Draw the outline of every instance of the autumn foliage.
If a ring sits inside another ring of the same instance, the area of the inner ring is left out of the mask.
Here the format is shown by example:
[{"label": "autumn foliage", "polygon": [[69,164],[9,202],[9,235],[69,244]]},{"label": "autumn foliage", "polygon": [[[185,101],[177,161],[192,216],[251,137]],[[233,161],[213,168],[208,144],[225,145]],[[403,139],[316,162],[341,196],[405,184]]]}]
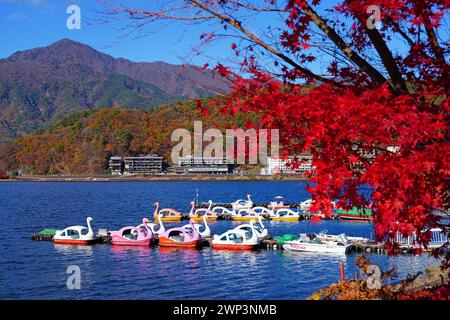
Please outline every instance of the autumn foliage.
[{"label": "autumn foliage", "polygon": [[307,300],[450,300],[450,288],[448,280],[448,273],[440,271],[439,268],[429,269],[425,276],[420,272],[414,275],[410,275],[405,279],[395,283],[391,278],[396,274],[396,268],[382,272],[379,279],[380,283],[379,287],[370,286],[372,273],[368,271],[368,266],[372,264],[365,256],[361,256],[355,260],[357,265],[360,269],[360,275],[356,274],[331,285],[312,294]]},{"label": "autumn foliage", "polygon": [[171,142],[171,133],[178,128],[184,128],[193,131],[193,120],[200,120],[204,122],[205,129],[212,127],[222,129],[230,128],[236,125],[242,126],[251,116],[246,114],[224,115],[217,111],[204,114],[197,106],[197,102],[193,100],[162,107],[148,111],[133,109],[102,109],[76,113],[66,117],[54,125],[17,139],[9,144],[9,148],[0,149],[0,160],[3,160],[3,170],[19,170],[24,174],[101,174],[107,172],[109,156],[130,156],[143,155],[155,153],[164,156],[166,163],[171,164],[170,154],[172,146],[176,143]]},{"label": "autumn foliage", "polygon": [[[449,209],[450,153],[449,130],[450,125],[448,43],[448,32],[443,31],[449,7],[449,1],[420,1],[398,0],[360,1],[346,0],[332,4],[317,0],[268,0],[262,1],[240,0],[191,0],[176,1],[158,10],[116,6],[107,1],[99,1],[113,9],[108,13],[136,23],[135,28],[145,25],[141,21],[152,22],[166,20],[201,23],[209,27],[200,37],[203,45],[212,44],[219,39],[231,39],[229,65],[221,62],[215,67],[219,75],[234,80],[234,91],[226,98],[225,113],[254,112],[261,115],[253,126],[270,129],[279,128],[285,152],[292,155],[307,151],[312,153],[316,170],[312,173],[309,189],[315,200],[312,210],[319,209],[331,214],[331,200],[338,200],[338,207],[347,208],[354,205],[367,205],[371,200],[377,239],[388,240],[387,247],[390,253],[395,253],[396,244],[391,242],[391,235],[399,232],[404,235],[417,234],[417,243],[426,246],[430,239],[429,228],[438,227],[449,232],[432,213],[435,208]],[[373,190],[367,199],[358,191],[362,185],[369,185]],[[306,84],[311,90],[303,91]]]}]

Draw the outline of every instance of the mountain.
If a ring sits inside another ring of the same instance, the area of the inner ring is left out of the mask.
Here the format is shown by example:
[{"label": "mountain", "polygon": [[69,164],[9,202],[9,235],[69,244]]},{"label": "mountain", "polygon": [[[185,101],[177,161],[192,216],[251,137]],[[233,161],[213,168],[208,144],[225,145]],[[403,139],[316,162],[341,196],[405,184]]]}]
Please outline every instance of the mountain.
[{"label": "mountain", "polygon": [[63,38],[49,46],[18,52],[5,59],[0,59],[0,141],[6,137],[16,137],[31,132],[45,124],[52,123],[70,113],[97,108],[123,107],[127,108],[148,109],[163,104],[194,98],[200,98],[229,92],[229,82],[214,76],[211,70],[205,70],[192,65],[174,65],[162,62],[134,62],[121,58],[117,59],[78,42]]}]

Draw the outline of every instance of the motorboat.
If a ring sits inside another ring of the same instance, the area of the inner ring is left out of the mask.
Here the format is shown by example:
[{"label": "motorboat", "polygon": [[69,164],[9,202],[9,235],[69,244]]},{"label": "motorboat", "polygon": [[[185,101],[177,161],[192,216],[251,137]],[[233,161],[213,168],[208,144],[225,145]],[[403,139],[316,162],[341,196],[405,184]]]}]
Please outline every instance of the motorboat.
[{"label": "motorboat", "polygon": [[[298,205],[299,210],[303,212],[310,212],[311,206],[313,205],[313,201],[312,199],[308,199],[302,202]],[[334,209],[336,207],[336,203],[333,201],[331,201],[331,204]],[[321,212],[316,212],[319,213]]]},{"label": "motorboat", "polygon": [[[340,235],[333,235],[326,233],[329,231],[325,230],[321,230],[317,235],[317,236],[320,240],[333,241],[339,241],[341,240]],[[346,235],[347,240],[352,243],[359,242],[368,242],[369,240],[368,238],[362,237],[348,236]]]},{"label": "motorboat", "polygon": [[190,226],[191,226],[190,230],[183,227],[178,227],[169,229],[165,232],[159,235],[159,245],[165,247],[188,247],[192,248],[201,246],[201,241],[202,239],[200,234],[197,230],[192,222],[189,222]]},{"label": "motorboat", "polygon": [[53,238],[54,243],[59,244],[87,245],[96,242],[96,237],[92,228],[92,224],[93,218],[88,216],[86,220],[87,222],[87,227],[83,226],[71,226],[66,228],[62,230],[56,230],[55,234]]},{"label": "motorboat", "polygon": [[250,220],[250,230],[247,230],[235,228],[224,233],[220,235],[214,235],[211,244],[211,248],[218,250],[253,250],[258,248],[260,243],[259,239],[254,226],[254,220]]},{"label": "motorboat", "polygon": [[231,203],[232,207],[233,210],[237,212],[242,209],[251,209],[253,206],[253,202],[250,194],[247,194],[247,200],[241,199],[236,200],[235,202]]},{"label": "motorboat", "polygon": [[253,219],[256,220],[258,219],[259,213],[256,212],[251,209],[241,209],[236,213],[231,214],[231,219],[237,221],[249,221]]},{"label": "motorboat", "polygon": [[281,200],[279,200],[284,198],[281,196],[276,196],[273,201],[270,202],[268,207],[272,210],[275,211],[279,209],[291,208],[290,207],[290,206],[286,204]]},{"label": "motorboat", "polygon": [[360,207],[354,206],[352,209],[348,210],[340,208],[335,211],[340,219],[349,220],[370,221],[374,221],[371,208],[367,207]]},{"label": "motorboat", "polygon": [[112,245],[142,246],[150,246],[151,241],[155,238],[151,230],[146,224],[151,221],[144,217],[143,222],[140,226],[135,227],[131,226],[127,226],[120,229],[121,230],[111,232],[110,237],[111,235],[111,241]]},{"label": "motorboat", "polygon": [[[258,215],[258,223],[253,223],[253,227],[259,239],[262,240],[268,237],[269,236],[269,232],[267,228],[264,225],[262,221],[262,217]],[[252,231],[252,219],[249,224],[242,224],[233,229],[240,230],[244,230],[248,232]]]},{"label": "motorboat", "polygon": [[161,219],[165,222],[177,222],[182,221],[183,217],[182,213],[174,209],[168,208],[166,208],[159,210],[159,202],[156,203],[157,207],[154,213],[154,218],[155,222],[158,222],[160,218]]},{"label": "motorboat", "polygon": [[209,205],[208,208],[199,208],[195,210],[195,203],[191,202],[192,207],[190,212],[189,215],[190,220],[194,222],[198,222],[203,221],[203,217],[205,216],[206,217],[208,221],[217,221],[218,216],[217,213],[212,211],[211,209],[213,204],[212,200],[208,200]]},{"label": "motorboat", "polygon": [[281,246],[286,250],[297,251],[309,252],[328,253],[332,253],[345,254],[351,249],[352,245],[344,234],[339,234],[339,241],[324,240],[319,238],[317,234],[311,233],[300,234],[300,236],[297,240],[287,241]]},{"label": "motorboat", "polygon": [[275,211],[270,214],[270,218],[271,220],[282,221],[298,221],[300,218],[300,213],[291,209],[287,208],[283,208]]},{"label": "motorboat", "polygon": [[[211,238],[212,233],[207,221],[208,220],[205,214],[202,217],[203,221],[203,225],[198,223],[194,223],[193,226],[197,231],[200,235],[202,239]],[[189,224],[184,225],[183,228],[187,229],[188,231],[192,231],[192,224],[189,223]]]}]

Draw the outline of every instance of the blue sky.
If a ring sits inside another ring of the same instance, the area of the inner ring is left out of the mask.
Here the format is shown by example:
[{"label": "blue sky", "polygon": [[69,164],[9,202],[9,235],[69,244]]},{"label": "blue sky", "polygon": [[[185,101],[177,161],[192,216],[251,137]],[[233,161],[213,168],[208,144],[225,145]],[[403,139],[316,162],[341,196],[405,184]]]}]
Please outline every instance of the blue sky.
[{"label": "blue sky", "polygon": [[[120,39],[123,32],[118,31],[119,24],[109,23],[105,24],[100,21],[101,16],[97,12],[101,7],[93,0],[0,0],[0,58],[6,58],[15,52],[32,48],[46,46],[63,38],[67,38],[84,43],[98,50],[116,57],[122,57],[134,61],[163,61],[176,64],[187,63],[202,65],[207,62],[212,65],[231,55],[230,46],[231,40],[226,40],[204,50],[202,55],[193,54],[192,46],[198,45],[200,33],[206,32],[199,25],[187,28],[179,23],[157,29],[158,25],[153,25],[152,29],[157,31],[142,37],[129,36],[124,39]],[[72,4],[77,4],[81,9],[81,30],[69,30],[66,26],[66,21],[69,16],[66,12],[67,7]],[[323,70],[324,65],[329,64],[326,56],[323,60],[319,58],[310,66],[313,71]],[[260,17],[253,20],[249,19],[246,23],[254,29],[258,29],[258,25],[265,25],[267,17]],[[120,2],[147,6],[151,3],[155,4],[154,0],[128,0]],[[322,0],[321,8],[328,8],[336,4],[335,0]],[[394,51],[401,50],[406,47],[394,38]],[[446,19],[444,26],[448,26],[448,15]],[[277,24],[270,21],[273,26]],[[448,38],[448,32],[444,35]]]},{"label": "blue sky", "polygon": [[[112,23],[104,24],[100,23],[99,16],[95,10],[101,8],[92,0],[0,0],[0,58],[8,57],[14,52],[48,45],[63,38],[67,38],[87,44],[98,50],[116,57],[122,57],[135,61],[164,61],[177,64],[187,62],[194,63],[200,65],[208,61],[208,57],[198,56],[193,56],[190,46],[198,42],[202,31],[197,27],[192,28],[188,33],[182,27],[175,25],[164,27],[163,31],[150,34],[137,40],[133,35],[121,40],[121,32],[116,29],[120,26]],[[69,16],[66,12],[66,8],[73,3],[81,7],[81,30],[69,30],[66,26],[66,21]],[[213,56],[224,52],[224,45],[229,49],[229,44],[218,44],[213,48],[208,50],[207,54]]]}]

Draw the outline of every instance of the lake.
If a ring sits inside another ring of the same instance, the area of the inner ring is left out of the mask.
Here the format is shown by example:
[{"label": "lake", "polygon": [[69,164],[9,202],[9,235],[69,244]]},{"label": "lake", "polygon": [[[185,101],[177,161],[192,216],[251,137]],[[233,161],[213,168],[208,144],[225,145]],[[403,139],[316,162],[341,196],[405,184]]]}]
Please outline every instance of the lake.
[{"label": "lake", "polygon": [[[286,202],[299,202],[309,198],[304,181],[222,181],[208,182],[193,181],[189,182],[10,182],[0,183],[0,206],[2,222],[0,226],[0,282],[1,288],[0,299],[304,299],[317,290],[339,280],[340,261],[344,262],[346,276],[353,275],[358,269],[354,262],[359,254],[353,253],[346,256],[324,255],[268,250],[245,252],[215,251],[208,247],[196,250],[149,248],[121,248],[104,244],[83,247],[58,245],[30,240],[30,236],[46,228],[64,228],[71,225],[85,225],[87,216],[94,216],[94,230],[101,228],[116,230],[124,226],[140,224],[143,217],[153,217],[153,202],[160,201],[162,209],[167,206],[187,213],[198,189],[199,201],[232,202],[251,193],[254,203],[268,203],[274,196],[283,195]],[[272,236],[309,231],[317,232],[325,229],[334,234],[344,232],[348,235],[374,237],[371,223],[331,220],[312,224],[308,221],[290,222],[265,222]],[[397,264],[399,271],[394,281],[421,270],[426,265],[438,264],[436,260],[426,255],[419,256],[405,255],[393,257],[377,254],[367,254],[368,258],[384,270]],[[68,276],[67,267],[72,265],[79,266],[81,273],[81,290],[69,290],[66,285]],[[209,225],[214,233],[220,234],[239,223],[231,221],[218,221]]]}]

